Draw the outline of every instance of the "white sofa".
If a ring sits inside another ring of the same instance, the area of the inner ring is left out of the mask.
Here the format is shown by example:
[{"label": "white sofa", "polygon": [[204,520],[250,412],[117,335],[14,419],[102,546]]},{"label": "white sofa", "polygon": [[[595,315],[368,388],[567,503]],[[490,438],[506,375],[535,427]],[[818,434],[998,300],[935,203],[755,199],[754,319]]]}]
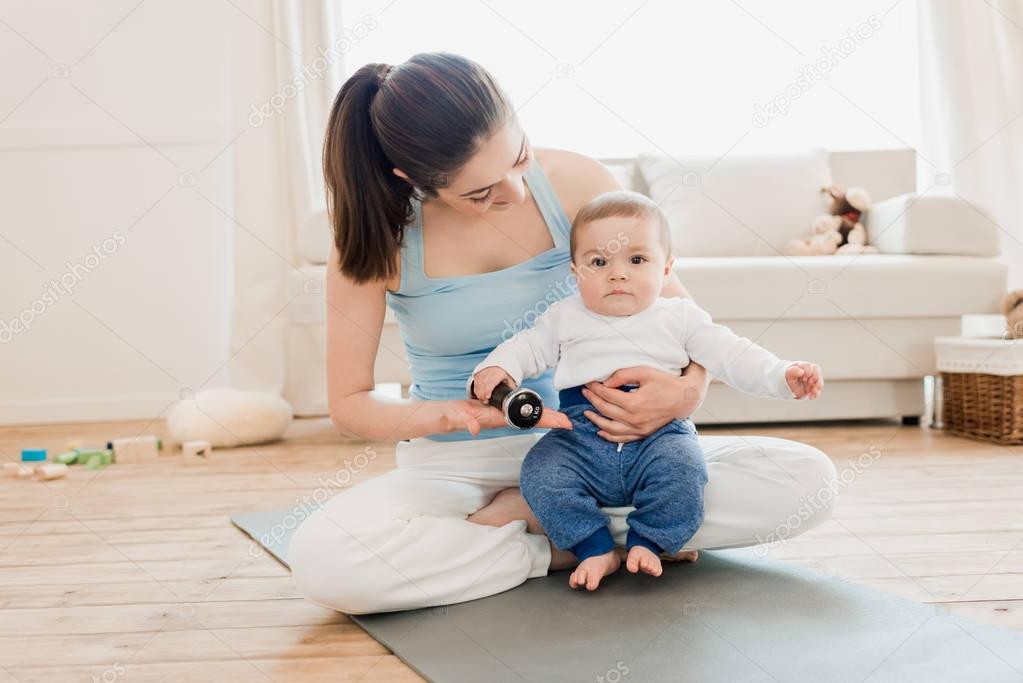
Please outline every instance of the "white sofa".
[{"label": "white sofa", "polygon": [[[934,374],[933,337],[959,334],[963,314],[994,314],[1006,289],[1007,267],[995,258],[999,252],[998,229],[975,208],[956,198],[928,192],[915,198],[915,154],[911,149],[853,152],[815,152],[782,156],[712,159],[648,157],[603,160],[625,187],[650,194],[671,218],[677,273],[696,301],[722,323],[784,358],[808,360],[821,364],[827,385],[818,401],[781,401],[751,397],[715,381],[695,420],[704,424],[919,416],[924,410],[924,377]],[[300,416],[326,414],[323,282],[330,237],[324,213],[308,221],[299,238],[298,250],[306,264],[292,273],[291,286],[296,297],[289,309],[286,397]],[[865,187],[876,204],[865,220],[871,241],[882,253],[870,255],[784,257],[787,240],[806,234],[813,216],[821,212],[820,185],[830,179],[842,187]],[[388,310],[376,363],[377,382],[408,384],[407,364],[396,322]]]}]

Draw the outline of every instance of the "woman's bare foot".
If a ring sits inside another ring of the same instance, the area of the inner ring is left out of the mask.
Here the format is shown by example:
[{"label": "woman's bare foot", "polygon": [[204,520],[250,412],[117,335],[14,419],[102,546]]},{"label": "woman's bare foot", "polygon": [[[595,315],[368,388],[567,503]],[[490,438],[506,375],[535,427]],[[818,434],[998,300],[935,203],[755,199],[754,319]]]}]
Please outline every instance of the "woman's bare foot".
[{"label": "woman's bare foot", "polygon": [[[479,524],[499,527],[516,520],[525,520],[527,525],[527,532],[535,534],[546,535],[544,530],[524,499],[519,488],[502,489],[490,503],[468,517],[468,521]],[[556,571],[574,567],[579,562],[573,553],[558,549],[551,542],[551,562],[549,566],[549,571]]]},{"label": "woman's bare foot", "polygon": [[661,558],[670,562],[693,562],[697,561],[699,554],[697,550],[685,550],[672,554],[662,554]]},{"label": "woman's bare foot", "polygon": [[569,584],[573,589],[585,586],[587,590],[592,591],[597,589],[602,578],[617,571],[621,564],[618,553],[613,550],[604,554],[590,557],[582,561],[570,577]]},{"label": "woman's bare foot", "polygon": [[527,522],[527,532],[535,534],[545,534],[544,530],[524,499],[518,487],[501,490],[490,503],[468,517],[468,521],[480,524],[500,527],[512,521],[523,520]]},{"label": "woman's bare foot", "polygon": [[635,545],[630,549],[627,557],[626,564],[628,571],[632,573],[637,573],[641,571],[652,576],[660,576],[662,573],[662,564],[659,556],[647,548],[639,545]]},{"label": "woman's bare foot", "polygon": [[551,541],[550,545],[551,551],[551,561],[548,571],[556,571],[574,567],[578,564],[578,560],[574,554],[569,551],[559,550]]}]

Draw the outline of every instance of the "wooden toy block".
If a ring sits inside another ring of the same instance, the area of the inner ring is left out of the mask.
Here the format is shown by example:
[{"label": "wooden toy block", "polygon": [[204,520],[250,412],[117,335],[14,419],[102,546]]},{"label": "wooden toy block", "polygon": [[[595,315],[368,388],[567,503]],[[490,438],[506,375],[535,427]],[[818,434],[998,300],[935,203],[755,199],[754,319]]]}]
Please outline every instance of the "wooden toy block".
[{"label": "wooden toy block", "polygon": [[158,458],[159,440],[155,436],[147,435],[128,438],[116,439],[111,442],[114,463],[122,463],[155,462]]},{"label": "wooden toy block", "polygon": [[40,465],[35,468],[35,475],[38,480],[51,480],[65,477],[69,470],[68,465],[61,463],[47,463],[49,464]]},{"label": "wooden toy block", "polygon": [[7,462],[3,464],[3,476],[6,478],[12,478],[16,477],[18,471],[21,466],[17,463],[11,462]]},{"label": "wooden toy block", "polygon": [[32,477],[34,473],[34,468],[29,465],[20,465],[16,471],[15,477],[21,479],[27,479]]},{"label": "wooden toy block", "polygon": [[196,464],[209,460],[212,454],[212,447],[210,442],[202,440],[197,440],[193,441],[187,441],[182,443],[182,452],[185,464]]}]

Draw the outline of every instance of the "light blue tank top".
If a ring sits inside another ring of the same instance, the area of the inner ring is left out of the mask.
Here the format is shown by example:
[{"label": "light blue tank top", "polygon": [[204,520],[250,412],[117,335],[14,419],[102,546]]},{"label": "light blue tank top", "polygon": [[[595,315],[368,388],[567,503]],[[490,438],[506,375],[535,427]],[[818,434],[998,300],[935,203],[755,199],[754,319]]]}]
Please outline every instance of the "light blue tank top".
[{"label": "light blue tank top", "polygon": [[[414,200],[415,221],[406,228],[401,255],[401,277],[399,290],[386,294],[387,305],[394,311],[410,365],[410,397],[422,400],[467,399],[466,384],[471,371],[500,343],[522,329],[529,329],[550,304],[576,292],[576,281],[570,270],[569,238],[570,222],[547,176],[535,158],[524,173],[525,181],[553,239],[553,248],[523,262],[495,272],[438,278],[425,276],[423,265],[422,211],[420,203]],[[522,384],[540,393],[546,406],[556,409],[558,405],[557,391],[553,388],[553,368],[538,377],[524,380]],[[475,439],[491,438],[524,433],[517,428],[484,429]],[[466,430],[427,437],[440,442],[474,438]]]}]

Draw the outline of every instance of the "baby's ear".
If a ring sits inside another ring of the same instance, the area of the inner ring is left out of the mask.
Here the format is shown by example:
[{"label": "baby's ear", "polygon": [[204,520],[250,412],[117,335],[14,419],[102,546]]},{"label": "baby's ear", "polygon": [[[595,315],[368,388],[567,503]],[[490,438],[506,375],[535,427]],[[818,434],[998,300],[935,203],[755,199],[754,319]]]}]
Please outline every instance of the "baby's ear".
[{"label": "baby's ear", "polygon": [[673,269],[674,257],[673,255],[669,255],[666,263],[665,268],[664,277],[666,278],[670,277]]}]

